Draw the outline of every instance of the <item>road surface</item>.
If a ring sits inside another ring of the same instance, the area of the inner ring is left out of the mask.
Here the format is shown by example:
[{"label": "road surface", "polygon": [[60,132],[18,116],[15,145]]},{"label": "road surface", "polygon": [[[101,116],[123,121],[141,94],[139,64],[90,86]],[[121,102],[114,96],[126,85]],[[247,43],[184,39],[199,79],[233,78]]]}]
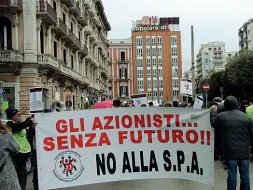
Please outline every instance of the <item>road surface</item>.
[{"label": "road surface", "polygon": [[[75,187],[71,188],[66,188],[60,190],[210,190],[210,187],[194,182],[185,180],[167,179],[156,179],[152,180],[143,180],[125,181],[105,183]],[[227,170],[224,170],[224,169],[219,161],[215,161],[214,178],[214,190],[225,190],[226,188],[226,184]],[[32,185],[32,177],[30,174],[28,181],[28,189],[26,190],[33,190]],[[253,162],[250,167],[251,172],[252,174],[253,168]],[[253,187],[253,174],[251,177],[251,184]],[[239,175],[238,177],[238,186],[239,184]]]}]

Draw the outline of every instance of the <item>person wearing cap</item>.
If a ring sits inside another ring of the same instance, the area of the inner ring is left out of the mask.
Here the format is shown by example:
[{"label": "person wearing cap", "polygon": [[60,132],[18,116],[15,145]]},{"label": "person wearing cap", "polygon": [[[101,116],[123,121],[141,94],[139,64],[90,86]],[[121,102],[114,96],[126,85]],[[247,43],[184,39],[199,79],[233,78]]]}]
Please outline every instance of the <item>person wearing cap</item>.
[{"label": "person wearing cap", "polygon": [[21,122],[21,113],[16,109],[9,108],[5,110],[7,117],[8,121],[9,120],[6,124],[10,128],[13,135],[13,137],[16,142],[20,147],[19,155],[18,153],[17,155],[12,157],[12,160],[18,176],[19,183],[21,187],[21,190],[26,190],[27,176],[26,163],[30,154],[31,150],[31,147],[29,142],[27,138],[27,133],[26,129],[28,128],[29,129],[35,126],[36,124],[31,118],[27,118],[25,121]]}]

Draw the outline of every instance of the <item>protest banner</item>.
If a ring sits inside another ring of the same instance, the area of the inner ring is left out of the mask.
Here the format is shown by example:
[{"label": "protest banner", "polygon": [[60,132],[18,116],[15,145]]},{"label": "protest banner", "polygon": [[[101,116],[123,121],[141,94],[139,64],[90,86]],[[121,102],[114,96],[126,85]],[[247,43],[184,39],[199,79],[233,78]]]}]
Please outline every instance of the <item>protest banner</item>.
[{"label": "protest banner", "polygon": [[36,119],[38,123],[36,130],[39,184],[41,190],[67,187],[106,182],[114,181],[143,179],[166,178],[175,178],[192,180],[212,186],[213,182],[213,131],[210,125],[210,116],[208,110],[175,108],[118,108],[113,109],[108,109],[81,111],[51,113],[38,115]]}]

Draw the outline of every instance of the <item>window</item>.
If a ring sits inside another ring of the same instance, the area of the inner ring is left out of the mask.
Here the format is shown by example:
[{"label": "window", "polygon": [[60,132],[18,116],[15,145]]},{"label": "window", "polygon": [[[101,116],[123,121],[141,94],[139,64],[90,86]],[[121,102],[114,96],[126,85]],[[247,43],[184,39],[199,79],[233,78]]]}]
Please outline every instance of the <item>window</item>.
[{"label": "window", "polygon": [[153,88],[156,89],[157,87],[157,80],[153,80]]},{"label": "window", "polygon": [[143,70],[137,70],[137,78],[138,78],[142,79],[143,77]]},{"label": "window", "polygon": [[75,56],[71,55],[71,68],[74,69],[74,57]]},{"label": "window", "polygon": [[172,52],[172,56],[177,56],[177,47],[173,47],[171,48]]},{"label": "window", "polygon": [[150,36],[146,36],[146,46],[150,46]]},{"label": "window", "polygon": [[120,54],[121,60],[121,61],[125,61],[126,60],[125,57],[125,53],[127,52],[123,51],[122,51],[120,52],[121,56]]},{"label": "window", "polygon": [[143,67],[143,60],[141,59],[137,59],[137,67]]},{"label": "window", "polygon": [[218,50],[216,49],[218,48],[214,48],[214,51]]},{"label": "window", "polygon": [[81,31],[79,30],[78,34],[78,38],[81,42]]},{"label": "window", "polygon": [[156,48],[152,48],[152,56],[156,56]]},{"label": "window", "polygon": [[178,77],[178,68],[176,67],[172,67],[172,76],[174,77]]},{"label": "window", "polygon": [[146,51],[147,56],[150,56],[150,48],[147,48]]},{"label": "window", "polygon": [[152,81],[150,80],[146,81],[148,82],[148,89],[151,89],[152,87]]},{"label": "window", "polygon": [[149,69],[147,69],[147,78],[151,78],[151,70]]},{"label": "window", "polygon": [[174,101],[176,99],[178,99],[178,90],[173,90],[173,97]]},{"label": "window", "polygon": [[157,77],[157,72],[156,68],[153,68],[153,78],[156,77]]},{"label": "window", "polygon": [[209,48],[209,51],[213,50],[211,49],[213,48]]},{"label": "window", "polygon": [[156,67],[156,58],[153,58],[152,61],[152,66],[155,67]]},{"label": "window", "polygon": [[156,37],[154,36],[152,36],[152,46],[156,46]]},{"label": "window", "polygon": [[219,47],[218,50],[221,50],[221,47]]},{"label": "window", "polygon": [[158,74],[161,79],[163,75],[162,69],[158,69]]},{"label": "window", "polygon": [[162,56],[162,48],[158,48],[158,56]]},{"label": "window", "polygon": [[157,97],[158,93],[157,95],[157,90],[155,90],[154,93],[154,97]]},{"label": "window", "polygon": [[58,42],[54,41],[54,57],[57,58],[57,43]]},{"label": "window", "polygon": [[159,80],[159,88],[163,88],[163,81],[161,80]]},{"label": "window", "polygon": [[55,1],[53,1],[53,8],[57,13],[57,5]]},{"label": "window", "polygon": [[63,50],[63,60],[66,65],[67,65],[67,52],[65,48]]},{"label": "window", "polygon": [[160,95],[159,93],[160,97],[163,97],[163,91],[161,90],[159,91]]},{"label": "window", "polygon": [[172,80],[173,84],[173,88],[178,88],[178,79],[174,79]]},{"label": "window", "polygon": [[176,36],[172,36],[171,39],[171,45],[177,45],[177,37]]},{"label": "window", "polygon": [[152,92],[150,90],[148,93],[149,98],[150,97],[152,96]]},{"label": "window", "polygon": [[74,29],[72,21],[71,24],[71,31],[74,32]]},{"label": "window", "polygon": [[147,67],[151,67],[151,60],[149,59],[146,60]]},{"label": "window", "polygon": [[137,48],[137,57],[142,57],[142,48]]},{"label": "window", "polygon": [[158,39],[158,46],[162,46],[162,37],[160,36],[159,35],[157,41]]},{"label": "window", "polygon": [[172,66],[178,66],[178,58],[172,58]]},{"label": "window", "polygon": [[161,67],[162,67],[162,58],[158,58],[158,66]]},{"label": "window", "polygon": [[62,20],[63,18],[63,23],[66,24],[66,17],[65,13],[63,13],[63,17]]},{"label": "window", "polygon": [[[138,80],[137,83],[138,88],[141,89],[143,88],[143,80]],[[140,91],[140,93],[141,93],[141,92]]]},{"label": "window", "polygon": [[142,46],[142,37],[137,36],[136,38],[136,42],[137,46]]}]

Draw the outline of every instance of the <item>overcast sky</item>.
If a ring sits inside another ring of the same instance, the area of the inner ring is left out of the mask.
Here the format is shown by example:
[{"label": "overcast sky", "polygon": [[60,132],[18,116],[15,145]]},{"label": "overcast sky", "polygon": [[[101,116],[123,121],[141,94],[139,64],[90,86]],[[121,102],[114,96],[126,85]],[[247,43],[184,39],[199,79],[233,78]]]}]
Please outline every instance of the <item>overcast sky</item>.
[{"label": "overcast sky", "polygon": [[104,5],[105,11],[112,28],[112,30],[109,34],[109,39],[122,39],[131,37],[132,20],[136,20],[140,19],[144,16],[173,17],[180,17],[180,29],[182,33],[182,44],[183,70],[190,68],[191,58],[191,38],[190,29],[192,24],[194,26],[195,38],[195,56],[202,44],[215,41],[222,41],[226,43],[226,51],[238,51],[238,30],[248,19],[253,18],[253,13],[252,9],[253,5],[253,0],[214,0],[210,1],[204,0],[176,0],[172,1],[164,0],[102,0]]}]

